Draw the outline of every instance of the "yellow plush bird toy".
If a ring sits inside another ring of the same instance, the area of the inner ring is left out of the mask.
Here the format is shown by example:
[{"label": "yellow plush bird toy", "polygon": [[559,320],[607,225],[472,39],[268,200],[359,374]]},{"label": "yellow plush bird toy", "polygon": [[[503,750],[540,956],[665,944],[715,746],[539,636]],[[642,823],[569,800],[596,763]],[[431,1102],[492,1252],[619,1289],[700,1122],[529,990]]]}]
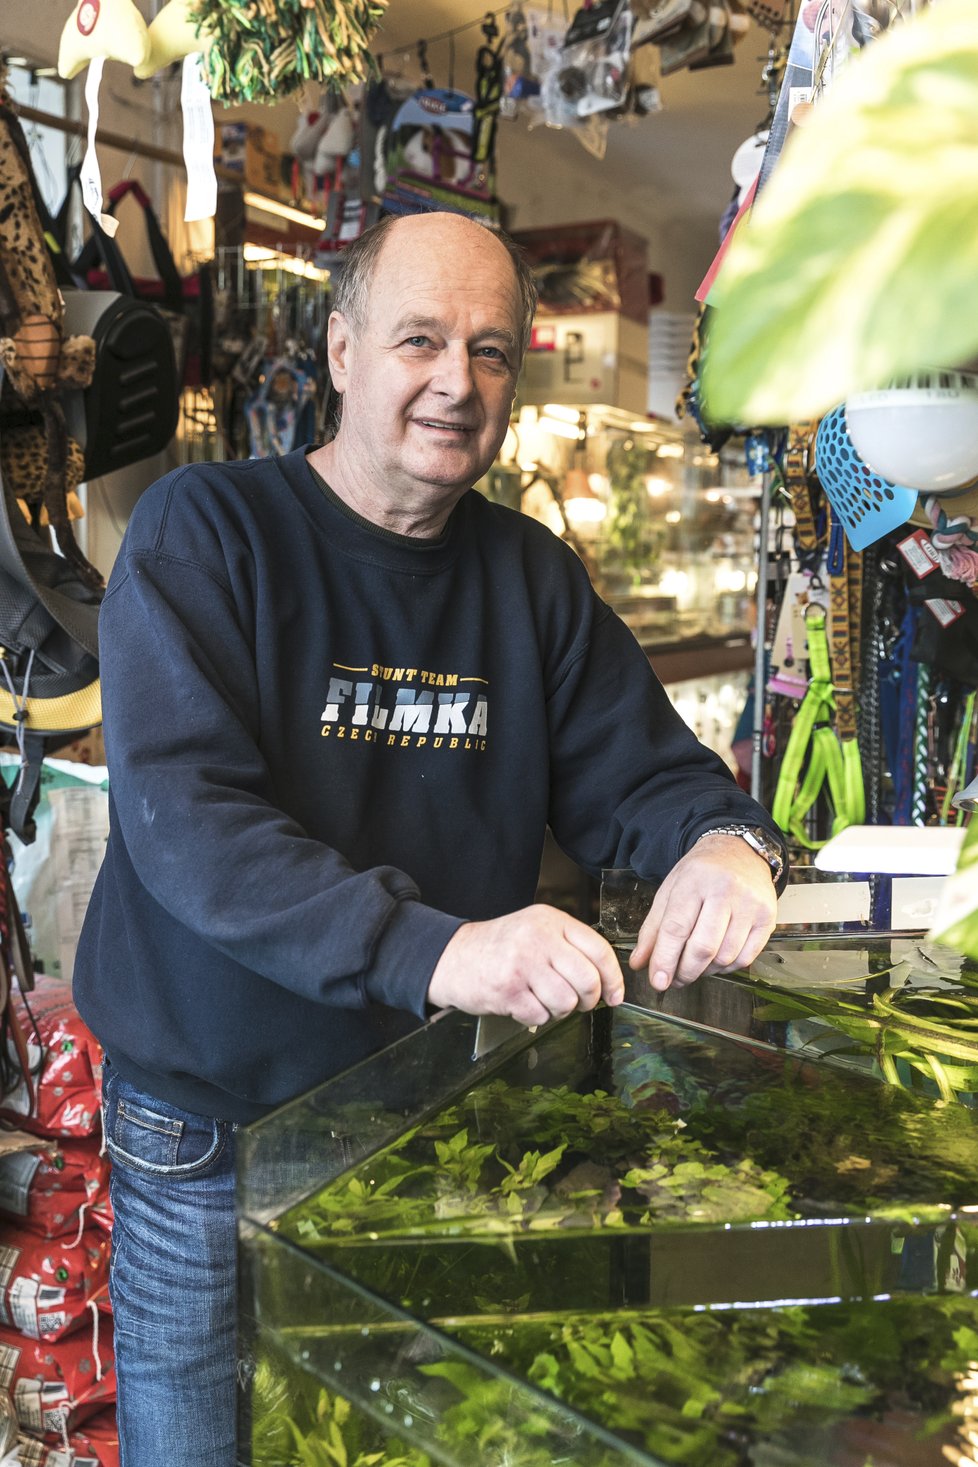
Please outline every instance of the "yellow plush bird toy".
[{"label": "yellow plush bird toy", "polygon": [[59,75],[66,80],[75,77],[96,57],[119,60],[134,68],[141,66],[149,56],[150,42],[146,22],[131,0],[78,0],[62,30],[57,66]]}]

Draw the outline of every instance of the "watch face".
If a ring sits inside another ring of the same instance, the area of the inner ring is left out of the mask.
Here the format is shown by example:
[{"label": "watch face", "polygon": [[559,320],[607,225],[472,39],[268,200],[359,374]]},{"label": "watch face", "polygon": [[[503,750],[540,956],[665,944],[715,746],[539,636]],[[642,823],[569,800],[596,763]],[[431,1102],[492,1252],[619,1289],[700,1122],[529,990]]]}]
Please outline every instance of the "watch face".
[{"label": "watch face", "polygon": [[761,827],[752,828],[751,834],[756,838],[760,852],[776,870],[774,875],[779,876],[784,866],[784,858],[781,848],[768,832]]}]

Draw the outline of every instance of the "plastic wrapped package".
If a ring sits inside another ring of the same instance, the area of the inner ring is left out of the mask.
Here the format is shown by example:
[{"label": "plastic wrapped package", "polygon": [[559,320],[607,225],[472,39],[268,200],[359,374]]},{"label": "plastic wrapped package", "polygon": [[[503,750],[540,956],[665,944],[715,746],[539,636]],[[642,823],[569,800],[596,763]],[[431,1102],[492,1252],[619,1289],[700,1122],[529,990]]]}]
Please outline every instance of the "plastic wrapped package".
[{"label": "plastic wrapped package", "polygon": [[631,45],[632,14],[620,0],[599,0],[598,4],[580,9],[568,30],[556,75],[557,88],[562,98],[573,104],[578,118],[621,108],[625,103],[628,87],[628,67]]},{"label": "plastic wrapped package", "polygon": [[646,327],[648,322],[650,290],[646,242],[640,235],[608,219],[514,231],[514,238],[527,253],[539,291],[538,325],[544,317],[569,314],[616,312]]},{"label": "plastic wrapped package", "polygon": [[12,1122],[24,1130],[44,1136],[65,1137],[89,1137],[99,1132],[102,1053],[100,1046],[78,1014],[72,1002],[70,986],[62,980],[38,974],[36,987],[28,1000],[30,1014],[19,993],[12,1000],[28,1042],[29,1062],[33,1073],[35,1093],[32,1105],[24,1081],[5,1095],[0,1103],[0,1117]]},{"label": "plastic wrapped package", "polygon": [[[81,924],[103,855],[108,828],[107,774],[99,734],[95,731],[75,746],[78,758],[46,760],[42,768],[40,799],[34,816],[37,832],[34,842],[25,846],[11,835],[13,885],[29,932],[32,952],[45,972],[70,981]],[[8,783],[16,776],[17,762],[14,756],[0,755],[0,763]]]},{"label": "plastic wrapped package", "polygon": [[108,1209],[109,1158],[101,1153],[99,1139],[92,1138],[60,1143],[54,1148],[40,1146],[0,1158],[0,1216],[13,1220],[22,1228],[48,1239],[77,1233],[82,1221],[100,1208]]},{"label": "plastic wrapped package", "polygon": [[9,1329],[0,1329],[0,1385],[12,1396],[21,1431],[63,1444],[66,1435],[116,1399],[111,1320],[93,1319],[90,1328],[55,1343],[29,1339]]},{"label": "plastic wrapped package", "polygon": [[0,1248],[0,1322],[33,1339],[55,1341],[94,1322],[89,1303],[108,1280],[110,1238],[101,1228],[85,1228],[80,1238],[41,1239],[26,1230],[6,1230]]}]

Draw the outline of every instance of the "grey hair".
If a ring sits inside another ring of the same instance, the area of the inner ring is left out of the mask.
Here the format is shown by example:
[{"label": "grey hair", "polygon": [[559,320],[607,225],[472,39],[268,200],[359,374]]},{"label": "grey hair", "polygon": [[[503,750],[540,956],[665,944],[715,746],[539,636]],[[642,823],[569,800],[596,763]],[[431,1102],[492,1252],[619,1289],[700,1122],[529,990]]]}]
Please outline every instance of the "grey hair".
[{"label": "grey hair", "polygon": [[[381,218],[342,250],[331,291],[330,309],[343,315],[355,334],[364,330],[368,314],[369,292],[377,262],[389,231],[398,221],[398,215]],[[492,228],[481,220],[473,220],[496,238],[509,255],[515,274],[518,298],[518,315],[516,353],[518,372],[528,347],[538,296],[532,269],[522,248],[505,233]],[[341,413],[341,397],[330,385],[324,412],[324,426],[327,438],[335,436]]]}]

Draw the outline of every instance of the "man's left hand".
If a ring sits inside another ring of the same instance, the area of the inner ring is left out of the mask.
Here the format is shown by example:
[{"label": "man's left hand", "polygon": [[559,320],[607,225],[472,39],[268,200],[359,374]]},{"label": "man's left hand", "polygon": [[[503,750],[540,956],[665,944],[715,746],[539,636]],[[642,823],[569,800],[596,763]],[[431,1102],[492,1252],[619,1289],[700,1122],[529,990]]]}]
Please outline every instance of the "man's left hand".
[{"label": "man's left hand", "polygon": [[633,971],[648,967],[652,988],[663,992],[673,983],[689,985],[705,972],[729,972],[744,967],[756,958],[770,937],[776,921],[777,897],[769,864],[738,837],[724,834],[705,836],[692,847],[663,881],[640,931],[638,941],[629,961]]}]

